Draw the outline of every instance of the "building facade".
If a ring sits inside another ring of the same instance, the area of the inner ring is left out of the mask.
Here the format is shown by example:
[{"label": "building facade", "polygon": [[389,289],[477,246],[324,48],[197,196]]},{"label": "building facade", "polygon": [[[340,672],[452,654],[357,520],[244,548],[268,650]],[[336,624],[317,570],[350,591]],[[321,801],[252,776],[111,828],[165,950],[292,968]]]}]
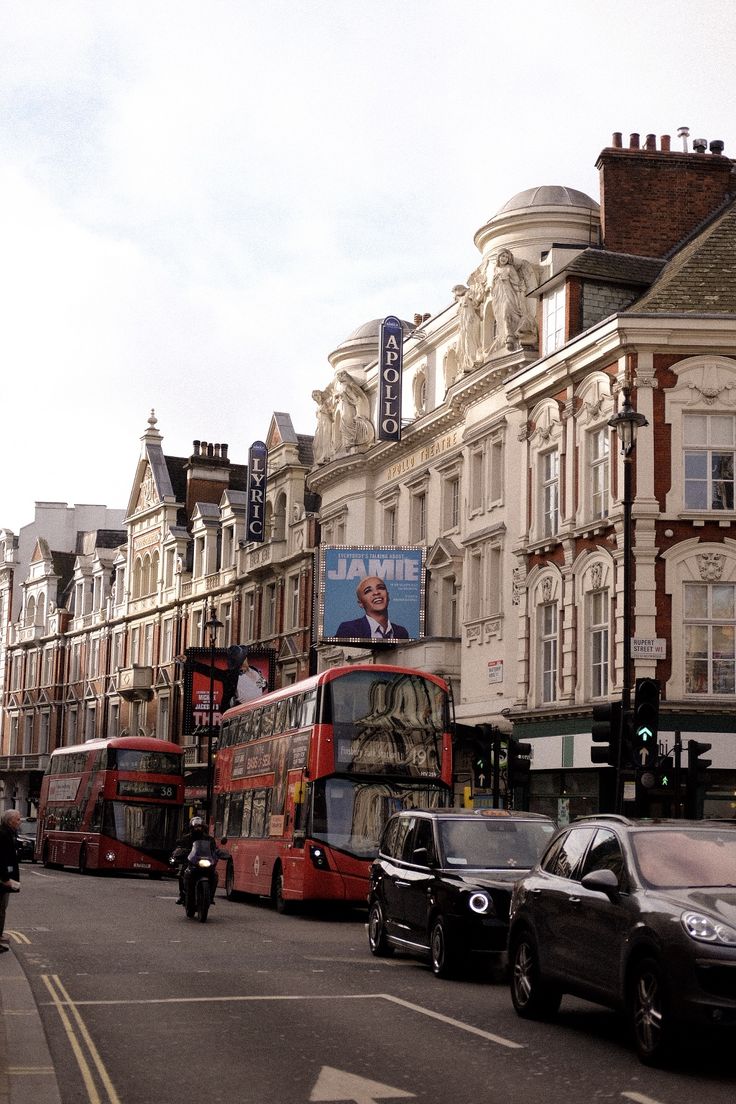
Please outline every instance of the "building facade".
[{"label": "building facade", "polygon": [[[615,136],[599,157],[599,200],[568,187],[541,185],[514,196],[476,231],[477,263],[440,313],[403,322],[403,390],[400,441],[379,439],[379,318],[362,325],[328,356],[331,373],[313,393],[317,417],[314,437],[295,434],[288,414],[275,413],[265,438],[269,453],[265,540],[246,542],[246,467],[229,461],[227,446],[196,441],[189,458],[167,457],[153,416],[145,435],[119,545],[98,537],[77,550],[63,608],[38,614],[42,580],[61,569],[42,542],[23,577],[24,603],[2,608],[9,623],[1,774],[12,778],[19,740],[40,755],[43,710],[52,713],[50,744],[128,729],[181,740],[192,772],[204,765],[206,748],[184,732],[182,660],[189,648],[204,648],[212,612],[221,624],[216,645],[245,644],[273,653],[278,686],[337,662],[388,661],[439,673],[451,682],[458,728],[456,793],[459,802],[472,784],[473,734],[482,723],[531,743],[533,762],[525,803],[562,819],[597,810],[610,800],[611,771],[591,763],[591,724],[594,705],[621,699],[624,678],[624,554],[628,534],[632,552],[632,675],[660,680],[662,748],[697,736],[713,744],[713,770],[705,812],[732,816],[736,780],[736,547],[732,535],[736,446],[736,188],[733,164],[718,141],[672,149],[669,138]],[[404,546],[425,549],[426,612],[423,637],[379,648],[319,640],[317,561],[321,546]],[[626,394],[643,421],[631,459],[631,520],[624,509],[624,463],[610,422]],[[33,616],[35,667],[23,630]],[[57,682],[46,682],[45,648]]]}]

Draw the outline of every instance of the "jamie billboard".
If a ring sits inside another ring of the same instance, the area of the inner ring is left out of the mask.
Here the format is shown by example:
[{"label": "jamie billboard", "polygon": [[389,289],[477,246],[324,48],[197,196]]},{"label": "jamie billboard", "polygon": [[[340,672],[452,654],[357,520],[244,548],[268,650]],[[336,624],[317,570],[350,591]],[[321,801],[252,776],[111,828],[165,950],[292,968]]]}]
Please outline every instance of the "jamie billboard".
[{"label": "jamie billboard", "polygon": [[392,645],[405,640],[419,640],[424,634],[425,598],[425,548],[408,547],[322,546],[320,557],[319,638],[326,642],[351,642],[369,646]]}]

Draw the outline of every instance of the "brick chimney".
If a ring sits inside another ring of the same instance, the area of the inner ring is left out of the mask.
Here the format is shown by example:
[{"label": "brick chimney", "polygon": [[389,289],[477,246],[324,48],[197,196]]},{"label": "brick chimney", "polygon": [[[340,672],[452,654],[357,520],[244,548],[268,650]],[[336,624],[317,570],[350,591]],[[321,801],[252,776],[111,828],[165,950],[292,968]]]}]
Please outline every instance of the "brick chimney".
[{"label": "brick chimney", "polygon": [[218,505],[222,495],[229,485],[230,471],[230,461],[228,457],[228,445],[219,443],[214,444],[204,441],[194,440],[192,453],[186,465],[187,480],[186,505],[187,518],[191,518],[194,507],[197,502],[206,502]]},{"label": "brick chimney", "polygon": [[661,136],[661,149],[656,149],[656,135],[647,135],[645,147],[641,148],[639,134],[631,134],[628,149],[622,146],[621,135],[618,131],[613,137],[612,145],[601,152],[596,165],[600,174],[601,220],[603,247],[610,251],[657,257],[664,256],[736,191],[736,181],[733,174],[734,162],[722,154],[723,142],[712,142],[710,155],[703,151],[704,142],[696,147],[703,152],[670,151],[670,136]]}]

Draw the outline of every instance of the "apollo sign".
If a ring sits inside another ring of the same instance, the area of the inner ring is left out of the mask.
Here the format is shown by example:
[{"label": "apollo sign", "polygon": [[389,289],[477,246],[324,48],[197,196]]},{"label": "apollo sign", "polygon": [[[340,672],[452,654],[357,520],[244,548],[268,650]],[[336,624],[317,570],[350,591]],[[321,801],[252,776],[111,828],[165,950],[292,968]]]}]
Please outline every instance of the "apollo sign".
[{"label": "apollo sign", "polygon": [[250,542],[262,542],[264,538],[264,531],[267,479],[268,449],[263,441],[254,441],[250,449],[248,456],[246,540]]},{"label": "apollo sign", "polygon": [[394,316],[388,316],[383,320],[380,331],[379,350],[379,390],[378,435],[379,440],[399,441],[401,437],[401,395],[403,356],[403,328],[400,320]]}]

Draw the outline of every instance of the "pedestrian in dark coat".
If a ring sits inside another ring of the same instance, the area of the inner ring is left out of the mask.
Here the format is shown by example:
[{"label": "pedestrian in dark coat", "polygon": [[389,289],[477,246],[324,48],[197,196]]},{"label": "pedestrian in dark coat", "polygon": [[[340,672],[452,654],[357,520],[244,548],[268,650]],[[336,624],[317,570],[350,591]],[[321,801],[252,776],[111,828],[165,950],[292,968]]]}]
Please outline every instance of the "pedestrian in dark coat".
[{"label": "pedestrian in dark coat", "polygon": [[19,810],[11,809],[4,812],[0,818],[0,953],[6,953],[9,949],[3,938],[5,920],[9,899],[12,892],[17,892],[19,888],[19,868],[17,850],[17,835],[21,820],[21,816]]}]

